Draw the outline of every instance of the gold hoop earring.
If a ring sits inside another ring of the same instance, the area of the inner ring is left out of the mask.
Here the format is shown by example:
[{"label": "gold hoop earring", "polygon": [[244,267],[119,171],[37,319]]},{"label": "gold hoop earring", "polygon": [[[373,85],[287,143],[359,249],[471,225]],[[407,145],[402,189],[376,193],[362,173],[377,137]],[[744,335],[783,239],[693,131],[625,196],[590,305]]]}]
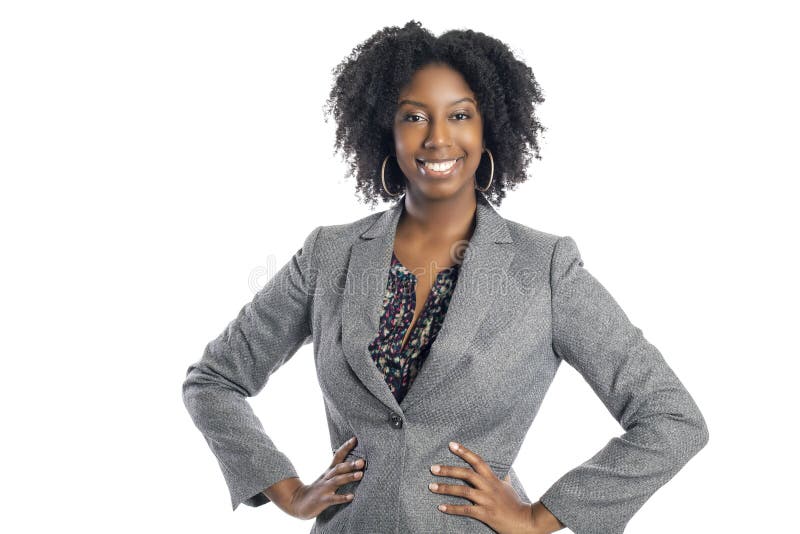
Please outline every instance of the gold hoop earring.
[{"label": "gold hoop earring", "polygon": [[489,182],[486,187],[482,189],[477,186],[477,174],[475,181],[476,187],[474,188],[479,191],[483,192],[487,191],[490,187],[493,179],[494,169],[494,163],[492,153],[487,147],[485,150],[488,154],[490,159],[491,169],[490,178]]},{"label": "gold hoop earring", "polygon": [[392,155],[390,154],[385,157],[382,164],[381,171],[381,180],[383,188],[389,196],[394,197],[399,196],[403,191],[393,194],[391,193],[386,186],[385,177],[385,167],[389,157]]}]

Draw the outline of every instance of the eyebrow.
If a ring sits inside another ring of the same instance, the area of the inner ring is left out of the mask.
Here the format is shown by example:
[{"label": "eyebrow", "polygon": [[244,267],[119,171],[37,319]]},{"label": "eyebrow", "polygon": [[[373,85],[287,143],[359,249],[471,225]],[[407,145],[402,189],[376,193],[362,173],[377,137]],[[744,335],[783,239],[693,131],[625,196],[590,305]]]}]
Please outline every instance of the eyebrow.
[{"label": "eyebrow", "polygon": [[[398,102],[398,106],[405,104],[409,104],[427,108],[426,104],[419,102],[407,99],[403,99]],[[469,97],[467,97],[454,101],[449,105],[452,106],[461,102],[468,101],[472,102],[473,104],[477,106],[475,100]]]}]

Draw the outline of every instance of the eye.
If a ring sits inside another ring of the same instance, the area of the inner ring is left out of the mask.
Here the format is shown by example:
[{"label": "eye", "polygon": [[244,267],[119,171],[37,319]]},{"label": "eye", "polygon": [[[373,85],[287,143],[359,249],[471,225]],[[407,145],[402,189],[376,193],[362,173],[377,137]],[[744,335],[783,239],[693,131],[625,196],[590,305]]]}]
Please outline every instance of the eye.
[{"label": "eye", "polygon": [[[411,122],[413,123],[420,122],[420,120],[424,120],[425,118],[419,115],[415,114],[410,114],[405,116],[403,120],[407,122]],[[462,116],[465,118],[457,120],[462,120],[469,119],[470,115],[466,113],[462,112],[458,112],[454,114],[453,113],[452,117],[457,117]],[[413,118],[421,119],[419,120],[410,120]]]}]

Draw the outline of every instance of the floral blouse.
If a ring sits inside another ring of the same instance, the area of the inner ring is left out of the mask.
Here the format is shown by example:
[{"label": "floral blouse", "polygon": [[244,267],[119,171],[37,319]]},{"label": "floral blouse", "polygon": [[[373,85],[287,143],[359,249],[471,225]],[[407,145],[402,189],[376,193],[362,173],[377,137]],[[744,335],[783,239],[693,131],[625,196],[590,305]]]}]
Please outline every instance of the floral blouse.
[{"label": "floral blouse", "polygon": [[413,318],[416,305],[416,276],[402,264],[393,252],[389,277],[383,303],[383,308],[378,335],[369,345],[369,350],[373,360],[381,372],[398,403],[402,401],[425,360],[442,324],[457,281],[460,264],[456,264],[439,272],[433,284],[424,306],[402,351],[401,346],[408,328]]}]

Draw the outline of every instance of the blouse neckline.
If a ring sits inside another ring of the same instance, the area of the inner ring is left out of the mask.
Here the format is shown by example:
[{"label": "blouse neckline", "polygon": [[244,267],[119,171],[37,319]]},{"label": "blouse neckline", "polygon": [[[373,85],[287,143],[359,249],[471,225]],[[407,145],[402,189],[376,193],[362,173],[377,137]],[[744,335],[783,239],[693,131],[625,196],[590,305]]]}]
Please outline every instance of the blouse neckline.
[{"label": "blouse neckline", "polygon": [[[392,250],[392,267],[395,269],[416,280],[416,276],[406,267],[402,264],[395,254],[394,250]],[[454,273],[460,266],[460,264],[455,264],[442,270],[437,273],[437,280],[440,275],[445,275],[450,273]]]}]

